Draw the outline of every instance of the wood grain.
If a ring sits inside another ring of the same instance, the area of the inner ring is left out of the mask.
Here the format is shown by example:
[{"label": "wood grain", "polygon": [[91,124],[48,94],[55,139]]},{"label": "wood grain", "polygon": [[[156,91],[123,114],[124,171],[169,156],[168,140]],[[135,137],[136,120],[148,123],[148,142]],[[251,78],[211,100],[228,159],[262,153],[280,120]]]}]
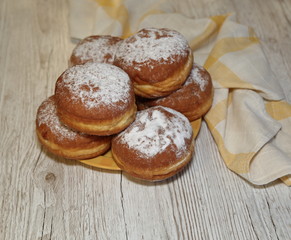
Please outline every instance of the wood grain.
[{"label": "wood grain", "polygon": [[[204,123],[197,139],[195,156],[190,165],[183,172],[163,183],[146,183],[135,180],[124,174],[95,169],[78,163],[53,156],[44,150],[38,143],[34,131],[36,109],[42,101],[53,93],[55,80],[67,66],[67,60],[74,45],[69,39],[68,18],[68,2],[64,0],[22,0],[0,0],[0,113],[0,161],[0,239],[148,239],[291,239],[291,189],[278,181],[266,186],[256,187],[249,184],[226,168],[213,141],[212,137]],[[236,12],[238,20],[242,23],[253,27],[261,39],[275,76],[284,80],[284,90],[291,103],[290,79],[291,75],[291,2],[287,0],[274,1],[228,0],[171,0],[172,6],[176,11],[195,18],[221,14],[228,12]]]}]

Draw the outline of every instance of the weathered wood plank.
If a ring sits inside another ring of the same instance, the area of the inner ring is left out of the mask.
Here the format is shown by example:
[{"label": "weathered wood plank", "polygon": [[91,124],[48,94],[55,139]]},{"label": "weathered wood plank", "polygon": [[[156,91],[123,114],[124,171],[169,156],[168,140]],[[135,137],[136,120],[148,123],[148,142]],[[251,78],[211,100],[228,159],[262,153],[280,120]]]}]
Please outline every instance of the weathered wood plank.
[{"label": "weathered wood plank", "polygon": [[[187,169],[171,179],[160,183],[146,183],[138,181],[118,172],[108,172],[91,168],[65,159],[55,157],[45,151],[36,140],[34,129],[35,114],[38,106],[45,98],[53,94],[55,80],[67,66],[67,59],[74,45],[69,39],[68,18],[68,1],[0,0],[0,7],[0,127],[1,131],[0,138],[0,239],[235,239],[291,239],[291,189],[278,181],[265,187],[255,187],[249,184],[226,168],[215,145],[211,135],[204,123],[197,140],[195,157]],[[200,0],[170,1],[174,9],[188,16],[197,18],[229,12],[236,12],[238,20],[243,24],[252,26],[262,40],[264,48],[276,77],[283,79],[285,93],[291,99],[290,83],[291,75],[291,26],[290,22],[291,2],[287,0],[278,1]]]}]

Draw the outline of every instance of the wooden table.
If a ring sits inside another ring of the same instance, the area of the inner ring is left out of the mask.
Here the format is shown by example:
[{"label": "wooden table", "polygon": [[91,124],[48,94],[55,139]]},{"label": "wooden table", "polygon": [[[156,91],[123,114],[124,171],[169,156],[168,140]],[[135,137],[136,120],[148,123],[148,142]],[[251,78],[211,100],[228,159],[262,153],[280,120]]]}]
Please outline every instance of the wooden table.
[{"label": "wooden table", "polygon": [[[35,131],[35,116],[37,108],[42,101],[53,93],[56,79],[67,66],[67,60],[74,45],[69,39],[68,18],[68,1],[60,0],[0,0],[0,110],[1,114],[0,123],[1,132],[0,137],[0,239],[133,239],[260,239],[291,239],[291,189],[279,181],[260,187],[251,185],[226,168],[220,156],[212,137],[204,122],[196,143],[196,153],[192,162],[186,170],[174,177],[162,183],[145,183],[134,180],[122,173],[94,169],[78,163],[53,156],[45,151],[36,140]],[[242,0],[171,0],[178,11],[195,18],[235,12],[239,22],[253,27],[262,41],[273,70],[278,78],[288,85],[291,81],[291,1]],[[286,93],[291,99],[291,92]]]}]

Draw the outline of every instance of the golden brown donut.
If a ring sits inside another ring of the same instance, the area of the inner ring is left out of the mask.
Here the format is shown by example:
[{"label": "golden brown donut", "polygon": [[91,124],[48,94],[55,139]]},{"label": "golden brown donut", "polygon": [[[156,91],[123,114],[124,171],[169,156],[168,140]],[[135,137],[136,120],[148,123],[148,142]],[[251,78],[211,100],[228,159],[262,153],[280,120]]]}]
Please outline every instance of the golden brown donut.
[{"label": "golden brown donut", "polygon": [[179,89],[169,95],[165,97],[154,99],[140,99],[137,105],[140,110],[145,108],[159,105],[171,108],[182,113],[191,121],[193,121],[201,117],[208,111],[212,104],[213,96],[213,87],[211,77],[207,70],[201,66],[195,63],[192,69],[190,74],[181,89]]},{"label": "golden brown donut", "polygon": [[131,78],[133,82],[136,95],[148,98],[154,98],[164,96],[169,94],[173,91],[179,89],[185,81],[191,70],[193,61],[192,52],[185,38],[179,33],[173,30],[167,29],[145,28],[120,43],[115,56],[114,64],[126,71]]},{"label": "golden brown donut", "polygon": [[134,120],[136,112],[135,97],[132,84],[127,74],[121,69],[113,65],[102,63],[87,63],[83,65],[76,65],[66,70],[58,79],[56,83],[55,91],[57,111],[61,121],[71,128],[84,133],[95,135],[111,135],[120,132],[130,124]]},{"label": "golden brown donut", "polygon": [[92,158],[100,155],[106,152],[110,148],[111,142],[111,137],[106,136],[94,136],[81,133],[72,130],[61,123],[57,115],[55,100],[55,96],[51,96],[42,103],[39,107],[37,112],[36,123],[36,132],[39,140],[48,150],[56,155],[66,158],[71,159],[83,159]]},{"label": "golden brown donut", "polygon": [[174,110],[160,106],[158,106],[138,112],[135,121],[125,130],[113,138],[112,143],[112,154],[116,163],[122,170],[135,177],[146,180],[162,180],[172,176],[185,167],[188,162],[192,159],[192,155],[194,151],[194,139],[192,129],[189,120],[182,114]]},{"label": "golden brown donut", "polygon": [[122,40],[121,38],[107,35],[94,35],[85,38],[79,42],[73,50],[69,62],[69,66],[80,65],[88,62],[92,62],[107,63],[112,64],[114,60],[114,56],[118,45]]}]

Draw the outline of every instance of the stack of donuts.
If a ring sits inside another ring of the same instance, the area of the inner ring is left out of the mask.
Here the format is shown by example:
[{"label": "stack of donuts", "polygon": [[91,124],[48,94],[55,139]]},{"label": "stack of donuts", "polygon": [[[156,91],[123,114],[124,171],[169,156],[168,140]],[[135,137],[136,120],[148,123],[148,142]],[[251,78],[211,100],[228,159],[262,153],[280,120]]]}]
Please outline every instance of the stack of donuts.
[{"label": "stack of donuts", "polygon": [[205,69],[194,62],[192,52],[186,39],[179,32],[169,29],[146,28],[125,39],[106,35],[90,36],[80,41],[74,49],[69,60],[69,66],[58,78],[55,85],[55,92],[39,106],[36,118],[36,133],[41,143],[52,153],[65,158],[80,160],[93,158],[103,154],[110,149],[114,160],[119,167],[130,175],[141,179],[153,181],[169,178],[184,168],[191,159],[194,151],[194,138],[190,122],[200,118],[208,111],[212,104],[213,88],[210,75]]}]

